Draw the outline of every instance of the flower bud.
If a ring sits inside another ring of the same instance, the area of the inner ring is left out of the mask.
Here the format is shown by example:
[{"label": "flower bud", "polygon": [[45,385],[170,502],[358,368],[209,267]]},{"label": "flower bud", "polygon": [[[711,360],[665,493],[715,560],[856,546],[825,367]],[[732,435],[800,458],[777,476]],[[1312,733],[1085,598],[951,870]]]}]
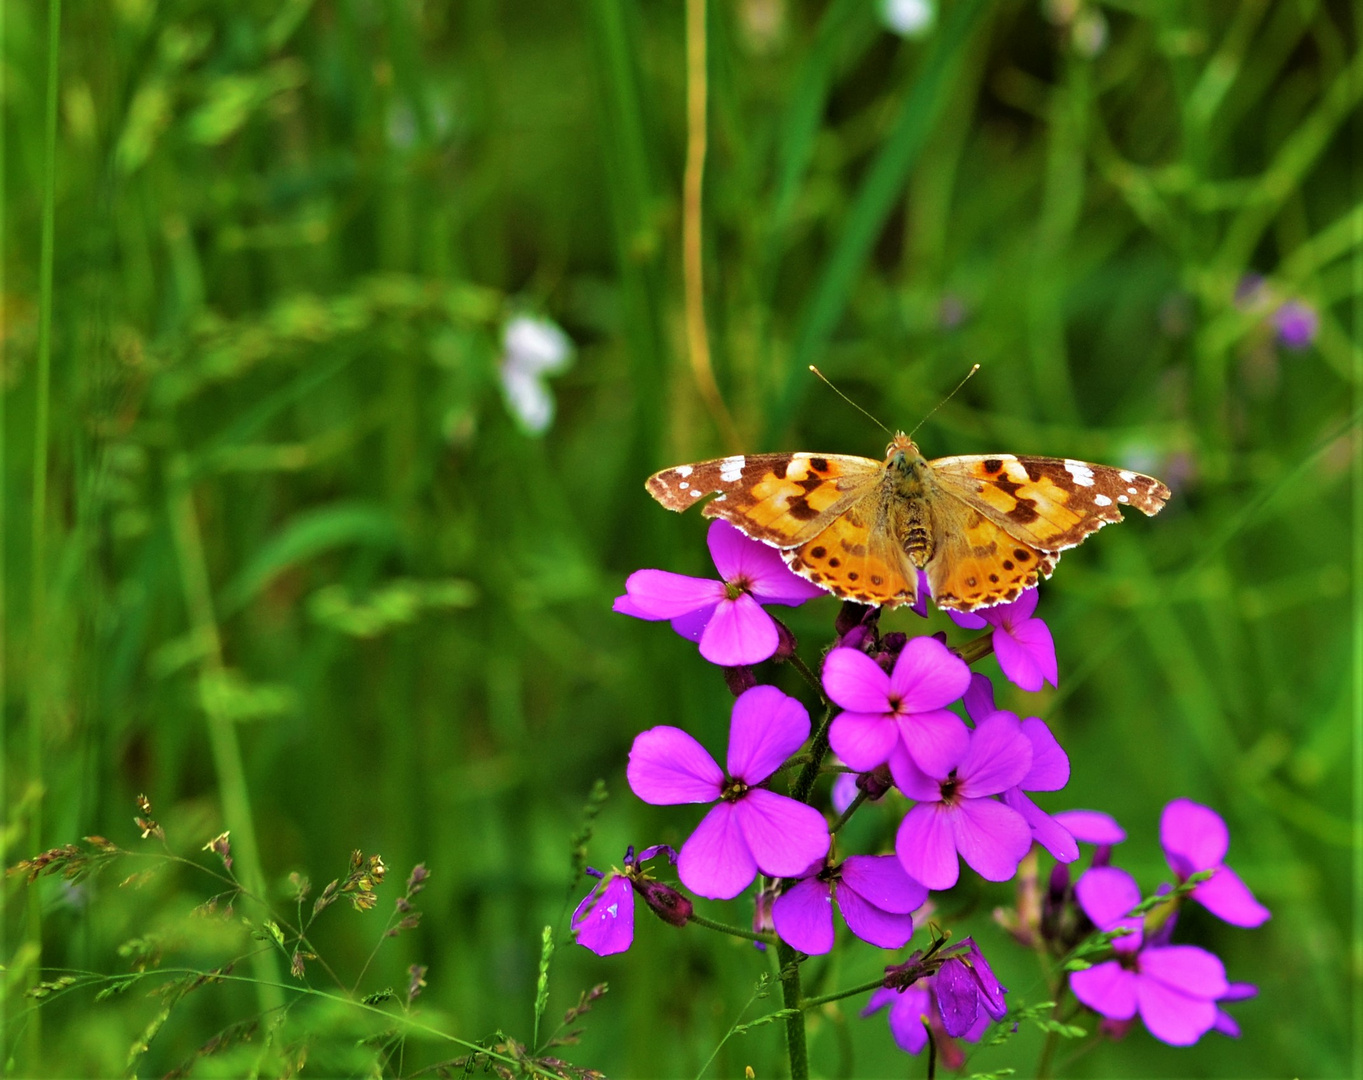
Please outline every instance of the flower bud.
[{"label": "flower bud", "polygon": [[631,880],[636,891],[650,908],[664,921],[676,927],[684,927],[693,914],[693,904],[691,900],[674,888],[653,880]]},{"label": "flower bud", "polygon": [[798,652],[798,640],[785,624],[773,616],[772,619],[778,631],[778,646],[773,658],[778,661],[785,661]]},{"label": "flower bud", "polygon": [[843,604],[835,621],[835,632],[840,639],[845,637],[855,628],[863,625],[872,636],[875,634],[881,609],[847,600]]},{"label": "flower bud", "polygon": [[727,667],[723,669],[725,681],[730,691],[736,698],[740,697],[743,693],[757,685],[757,680],[755,674],[750,666],[740,666],[736,667]]}]

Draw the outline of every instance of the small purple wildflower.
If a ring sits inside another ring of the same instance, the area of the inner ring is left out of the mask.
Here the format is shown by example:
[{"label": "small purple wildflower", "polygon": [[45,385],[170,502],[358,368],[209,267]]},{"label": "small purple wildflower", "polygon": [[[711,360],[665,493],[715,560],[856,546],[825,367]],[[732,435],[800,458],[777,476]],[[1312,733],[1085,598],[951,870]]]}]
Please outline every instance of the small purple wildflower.
[{"label": "small purple wildflower", "polygon": [[1010,879],[1031,846],[1031,829],[1020,813],[991,797],[1017,785],[1031,768],[1032,746],[1015,717],[998,711],[979,724],[960,751],[932,773],[918,767],[901,746],[890,759],[891,772],[900,791],[917,802],[900,824],[895,849],[906,872],[932,890],[954,886],[959,876],[958,855],[987,880],[1002,881]]},{"label": "small purple wildflower", "polygon": [[1016,600],[974,612],[949,612],[950,617],[962,628],[979,629],[993,625],[992,644],[1001,668],[1008,679],[1024,690],[1037,692],[1047,681],[1053,686],[1058,686],[1058,667],[1053,638],[1046,624],[1033,616],[1039,597],[1038,589],[1033,588],[1023,592]]},{"label": "small purple wildflower", "polygon": [[678,875],[690,891],[714,899],[732,899],[749,885],[758,871],[773,877],[794,877],[828,852],[830,840],[826,821],[817,809],[760,787],[810,735],[810,720],[804,705],[771,686],[761,685],[744,692],[733,704],[727,761],[728,778],[696,739],[674,726],[656,726],[635,737],[626,774],[633,792],[644,801],[657,806],[718,801],[683,845],[678,860]]},{"label": "small purple wildflower", "polygon": [[1163,811],[1160,826],[1161,843],[1170,866],[1181,882],[1201,871],[1212,870],[1212,876],[1194,887],[1190,895],[1215,915],[1234,926],[1257,927],[1270,917],[1270,911],[1257,901],[1247,886],[1223,861],[1229,846],[1229,834],[1224,820],[1210,808],[1181,797],[1170,802]]},{"label": "small purple wildflower", "polygon": [[966,937],[961,943],[966,949],[955,953],[942,964],[935,977],[935,995],[945,1031],[955,1037],[967,1036],[982,1021],[1002,1019],[1007,1010],[1005,999],[1007,988],[1001,985],[972,938]]},{"label": "small purple wildflower", "polygon": [[771,912],[777,934],[790,946],[813,956],[830,952],[834,941],[833,907],[835,902],[853,935],[887,950],[902,947],[913,936],[914,924],[912,914],[927,898],[927,889],[906,875],[895,856],[851,856],[836,866],[822,860],[810,866],[776,901]]},{"label": "small purple wildflower", "polygon": [[638,570],[626,580],[626,594],[615,599],[613,610],[646,620],[669,620],[678,634],[699,643],[700,653],[706,660],[729,668],[765,661],[776,653],[782,641],[775,620],[759,605],[768,604],[796,606],[823,594],[822,589],[790,572],[777,550],[745,536],[727,521],[713,521],[706,539],[721,580],[717,581],[652,569]]},{"label": "small purple wildflower", "polygon": [[1314,342],[1319,329],[1319,317],[1314,308],[1302,301],[1294,299],[1286,301],[1277,308],[1272,317],[1280,343],[1287,348],[1296,351],[1304,350]]},{"label": "small purple wildflower", "polygon": [[903,746],[922,769],[935,773],[947,762],[958,760],[968,741],[968,731],[959,717],[944,708],[964,695],[970,681],[969,667],[933,637],[917,637],[906,644],[888,675],[872,658],[853,648],[834,648],[825,658],[822,681],[829,698],[844,710],[834,719],[829,732],[831,749],[849,766],[862,772],[886,763],[896,746]]},{"label": "small purple wildflower", "polygon": [[643,870],[643,863],[662,853],[674,864],[678,855],[668,845],[655,845],[644,849],[636,856],[631,845],[623,858],[623,869],[606,873],[587,867],[586,874],[599,880],[578,905],[571,919],[571,928],[579,943],[601,957],[625,951],[633,944],[634,892],[639,892],[659,917],[676,926],[684,926],[692,914],[691,902],[672,888],[650,878]]},{"label": "small purple wildflower", "polygon": [[1100,811],[1077,809],[1058,812],[1054,817],[1077,841],[1108,846],[1123,842],[1126,838],[1126,833],[1114,818]]},{"label": "small purple wildflower", "polygon": [[[926,977],[904,990],[886,986],[875,990],[860,1016],[867,1017],[888,1006],[888,1021],[892,1037],[901,1050],[914,1055],[921,1053],[928,1043],[928,1026],[932,1029],[935,1046],[943,1066],[952,1070],[960,1069],[965,1064],[965,1054],[945,1030],[934,991],[935,975]],[[967,1041],[978,1042],[989,1025],[989,1016],[985,1013],[964,1036]]]}]

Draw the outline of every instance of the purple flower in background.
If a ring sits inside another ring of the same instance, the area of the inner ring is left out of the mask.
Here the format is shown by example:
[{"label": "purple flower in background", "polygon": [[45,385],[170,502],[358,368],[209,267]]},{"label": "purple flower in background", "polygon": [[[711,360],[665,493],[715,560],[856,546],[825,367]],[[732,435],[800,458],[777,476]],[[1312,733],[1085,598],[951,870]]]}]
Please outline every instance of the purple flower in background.
[{"label": "purple flower in background", "polygon": [[1308,348],[1314,341],[1319,329],[1319,317],[1316,311],[1303,301],[1294,299],[1281,304],[1273,314],[1272,321],[1276,329],[1279,341],[1287,348],[1296,351]]},{"label": "purple flower in background", "polygon": [[777,550],[745,536],[727,521],[715,520],[706,538],[713,561],[723,580],[716,581],[652,569],[636,571],[626,581],[626,594],[615,599],[613,610],[647,620],[670,620],[675,631],[690,640],[698,641],[701,655],[710,662],[728,667],[758,663],[775,655],[781,640],[775,620],[759,606],[765,604],[798,605],[823,594],[823,590],[789,571]]},{"label": "purple flower in background", "polygon": [[931,889],[945,889],[955,884],[959,875],[958,855],[987,880],[1002,881],[1010,879],[1031,846],[1031,829],[1019,812],[991,797],[1017,785],[1031,768],[1032,746],[1014,717],[1005,713],[994,713],[970,733],[966,745],[958,755],[931,773],[918,767],[902,748],[897,749],[889,762],[893,777],[903,793],[917,802],[900,824],[895,849],[907,873]]},{"label": "purple flower in background", "polygon": [[1112,946],[1117,952],[1134,952],[1141,947],[1143,932],[1143,917],[1127,915],[1141,902],[1140,891],[1134,879],[1126,871],[1113,867],[1095,867],[1086,871],[1076,883],[1075,892],[1079,905],[1097,929],[1107,932],[1123,927],[1130,929],[1132,933],[1113,939]]},{"label": "purple flower in background", "polygon": [[571,926],[578,943],[601,957],[627,951],[632,943],[634,928],[634,892],[628,877],[611,870],[608,876],[589,868],[587,873],[601,879],[579,904],[572,917]]},{"label": "purple flower in background", "polygon": [[1160,825],[1161,843],[1170,867],[1181,882],[1201,871],[1212,870],[1212,876],[1194,887],[1190,895],[1215,915],[1231,924],[1248,927],[1259,926],[1271,916],[1269,910],[1257,901],[1247,886],[1223,861],[1228,849],[1229,835],[1224,820],[1211,809],[1187,799],[1172,800],[1164,809]]},{"label": "purple flower in background", "polygon": [[935,977],[934,990],[944,1029],[950,1036],[962,1037],[974,1031],[979,1023],[1002,1019],[1007,1010],[1005,999],[1007,989],[1000,984],[972,938],[966,937],[960,944],[969,948],[954,954],[943,963]]},{"label": "purple flower in background", "polygon": [[728,779],[707,751],[688,733],[671,726],[652,727],[635,738],[626,774],[632,790],[641,800],[658,806],[718,801],[683,845],[678,860],[678,874],[688,889],[704,897],[730,900],[749,885],[758,871],[773,877],[794,877],[828,852],[830,838],[823,815],[812,807],[758,786],[768,779],[810,735],[808,711],[797,701],[771,686],[761,685],[744,692],[733,705],[727,762]]},{"label": "purple flower in background", "polygon": [[1038,589],[1025,590],[1015,601],[968,613],[950,611],[949,615],[959,626],[969,629],[982,629],[989,624],[993,626],[992,644],[1001,667],[1006,677],[1022,689],[1030,691],[1040,690],[1045,682],[1058,686],[1058,667],[1052,635],[1043,621],[1033,616],[1039,597]]},{"label": "purple flower in background", "polygon": [[775,902],[772,912],[776,933],[790,946],[810,955],[829,953],[834,943],[833,904],[837,905],[851,932],[861,939],[882,948],[895,949],[907,943],[914,931],[912,914],[927,898],[927,889],[906,875],[895,856],[851,856],[838,865],[829,865],[821,860],[810,867]]},{"label": "purple flower in background", "polygon": [[895,748],[902,745],[922,769],[935,773],[946,763],[958,760],[969,740],[964,722],[944,707],[960,698],[970,684],[969,667],[933,637],[917,637],[906,644],[888,675],[873,659],[852,648],[834,648],[824,660],[822,681],[829,698],[844,710],[834,719],[829,732],[831,748],[850,767],[865,772],[886,762]]},{"label": "purple flower in background", "polygon": [[1123,842],[1126,838],[1126,833],[1113,817],[1099,811],[1077,809],[1058,812],[1054,817],[1076,840],[1097,845],[1109,846]]},{"label": "purple flower in background", "polygon": [[[896,1044],[907,1053],[918,1055],[926,1046],[928,1039],[924,1019],[932,1029],[937,1052],[944,1066],[955,1071],[965,1064],[965,1053],[946,1032],[934,991],[935,975],[926,977],[904,990],[886,986],[875,990],[860,1016],[867,1017],[888,1006],[888,1023]],[[963,1037],[972,1042],[979,1041],[991,1020],[986,1012]]]}]

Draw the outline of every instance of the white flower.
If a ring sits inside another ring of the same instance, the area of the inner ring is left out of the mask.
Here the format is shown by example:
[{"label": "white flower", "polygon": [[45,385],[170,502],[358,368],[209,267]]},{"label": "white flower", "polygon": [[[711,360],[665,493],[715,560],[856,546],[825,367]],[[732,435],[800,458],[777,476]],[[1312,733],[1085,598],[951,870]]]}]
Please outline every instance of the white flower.
[{"label": "white flower", "polygon": [[936,15],[934,0],[881,0],[880,7],[881,19],[888,30],[903,37],[911,38],[923,36],[930,30]]},{"label": "white flower", "polygon": [[563,330],[550,320],[517,314],[509,320],[504,330],[503,351],[499,372],[508,409],[529,434],[539,435],[547,430],[554,418],[554,400],[545,381],[548,376],[560,373],[570,365],[574,346]]}]

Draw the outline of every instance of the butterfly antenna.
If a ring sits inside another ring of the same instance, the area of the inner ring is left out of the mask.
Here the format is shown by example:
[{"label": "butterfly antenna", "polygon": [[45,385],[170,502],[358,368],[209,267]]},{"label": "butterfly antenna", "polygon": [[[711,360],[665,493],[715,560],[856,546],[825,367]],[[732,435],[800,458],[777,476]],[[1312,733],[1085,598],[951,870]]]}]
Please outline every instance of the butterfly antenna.
[{"label": "butterfly antenna", "polygon": [[958,385],[919,422],[909,434],[910,438],[930,417],[951,399],[980,368],[980,364],[976,363]]},{"label": "butterfly antenna", "polygon": [[894,432],[865,409],[854,401],[838,388],[814,365],[809,365],[809,370],[833,390],[841,398],[864,415],[888,434],[894,436]]}]

